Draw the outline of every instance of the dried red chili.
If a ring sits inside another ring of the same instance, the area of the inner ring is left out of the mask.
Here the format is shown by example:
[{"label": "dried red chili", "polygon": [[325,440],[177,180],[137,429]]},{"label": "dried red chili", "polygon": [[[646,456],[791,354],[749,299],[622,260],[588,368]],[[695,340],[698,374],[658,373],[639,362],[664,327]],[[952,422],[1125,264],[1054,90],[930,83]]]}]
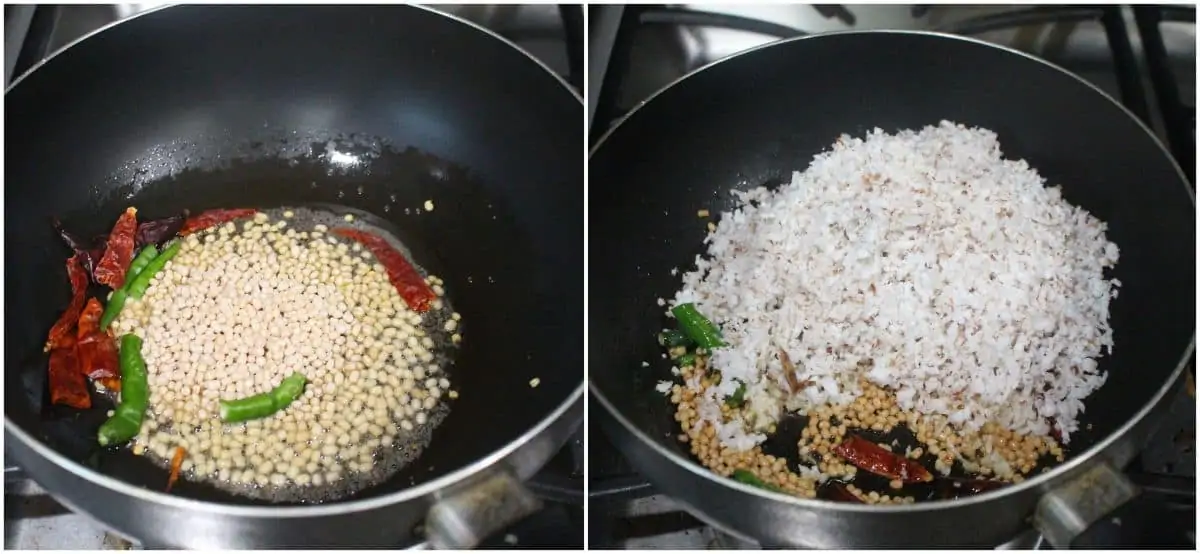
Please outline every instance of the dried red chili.
[{"label": "dried red chili", "polygon": [[187,218],[182,227],[179,231],[179,235],[184,236],[218,225],[234,220],[252,216],[259,212],[255,209],[216,209],[205,211],[195,216]]},{"label": "dried red chili", "polygon": [[84,307],[86,291],[88,284],[88,276],[79,259],[79,254],[68,259],[66,263],[67,272],[72,289],[72,298],[67,308],[52,327],[43,351],[49,351],[68,343],[73,345],[75,337],[73,331]]},{"label": "dried red chili", "polygon": [[105,252],[95,270],[95,280],[99,283],[107,285],[115,290],[123,286],[126,273],[134,254],[135,237],[137,230],[136,208],[130,206],[118,219],[108,237]]},{"label": "dried red chili", "polygon": [[77,346],[80,368],[82,373],[93,379],[119,379],[120,375],[118,347],[114,338],[105,332],[99,331],[93,331],[79,339]]},{"label": "dried red chili", "polygon": [[65,229],[61,222],[56,217],[53,221],[53,225],[60,237],[71,249],[78,256],[81,263],[88,275],[94,279],[94,272],[97,265],[105,253],[104,238],[89,242],[81,240],[76,236]]},{"label": "dried red chili", "polygon": [[150,244],[161,245],[178,234],[182,228],[187,217],[187,210],[181,214],[165,218],[140,222],[137,230],[135,244],[137,248]]},{"label": "dried red chili", "polygon": [[87,409],[91,407],[91,399],[89,394],[86,380],[79,368],[79,360],[74,342],[74,337],[68,336],[67,344],[50,351],[48,375],[51,403],[64,405],[79,409]]},{"label": "dried red chili", "polygon": [[120,374],[118,349],[114,338],[98,328],[104,307],[96,298],[89,299],[78,320],[77,331],[77,353],[79,360],[80,371],[92,379],[119,379]]},{"label": "dried red chili", "polygon": [[834,449],[835,453],[856,467],[874,474],[907,483],[929,482],[933,480],[933,475],[917,462],[891,452],[870,441],[854,435],[850,435]]},{"label": "dried red chili", "polygon": [[853,503],[865,503],[862,499],[855,495],[842,483],[830,481],[825,487],[827,496],[830,500]]},{"label": "dried red chili", "polygon": [[1000,481],[983,479],[948,477],[939,479],[938,493],[940,498],[950,499],[979,494],[1004,487],[1007,483]]},{"label": "dried red chili", "polygon": [[1048,418],[1047,417],[1046,421],[1050,428],[1049,434],[1055,441],[1061,443],[1062,441],[1062,435],[1060,429],[1058,428],[1056,420]]},{"label": "dried red chili", "polygon": [[424,279],[408,261],[382,238],[363,231],[350,228],[336,228],[330,231],[335,234],[355,241],[368,249],[386,269],[390,281],[411,309],[418,312],[428,311],[437,296]]},{"label": "dried red chili", "polygon": [[89,298],[79,317],[77,323],[77,337],[81,339],[87,335],[99,330],[99,323],[105,307],[95,298]]}]

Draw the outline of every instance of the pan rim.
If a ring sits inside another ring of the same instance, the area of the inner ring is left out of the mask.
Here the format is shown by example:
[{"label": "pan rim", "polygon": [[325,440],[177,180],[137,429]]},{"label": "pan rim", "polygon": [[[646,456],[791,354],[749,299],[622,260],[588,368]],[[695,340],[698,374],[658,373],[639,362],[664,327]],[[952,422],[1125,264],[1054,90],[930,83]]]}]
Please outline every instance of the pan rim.
[{"label": "pan rim", "polygon": [[[1177,365],[1155,394],[1124,424],[1083,452],[1045,472],[1015,484],[969,497],[898,505],[873,505],[844,503],[804,498],[768,491],[721,477],[690,459],[666,448],[617,410],[596,385],[589,375],[588,384],[589,391],[608,414],[637,439],[649,446],[655,453],[687,471],[718,486],[724,486],[749,494],[802,508],[854,513],[914,513],[940,511],[989,502],[1006,496],[1035,491],[1088,463],[1123,437],[1149,414],[1177,384],[1196,346],[1194,327],[1192,337]],[[1126,107],[1092,83],[1058,65],[1020,50],[971,37],[933,31],[876,29],[835,31],[782,39],[747,49],[709,63],[667,84],[638,104],[606,130],[589,150],[589,164],[592,157],[625,122],[658,97],[689,78],[723,63],[757,51],[801,41],[847,35],[913,35],[960,41],[1004,51],[1041,64],[1081,83],[1108,100],[1139,126],[1160,150],[1174,169],[1191,201],[1195,205],[1194,190],[1174,157],[1153,132]]]},{"label": "pan rim", "polygon": [[[358,5],[358,7],[370,6],[391,7],[406,7],[449,19],[497,40],[523,55],[552,77],[582,105],[584,100],[581,94],[562,77],[545,63],[509,39],[493,31],[462,17],[444,12],[423,5],[407,3],[403,4]],[[5,89],[5,96],[29,76],[44,65],[85,41],[105,31],[150,14],[179,7],[204,6],[195,4],[166,4],[153,7],[110,23],[85,34],[63,46],[35,64],[12,80]],[[294,4],[286,7],[298,7],[311,6],[306,4]],[[215,4],[217,7],[230,5]]]},{"label": "pan rim", "polygon": [[16,438],[31,450],[80,478],[142,501],[155,503],[175,508],[213,513],[228,516],[255,518],[297,518],[330,516],[376,509],[428,495],[447,488],[499,463],[559,421],[583,396],[585,386],[581,383],[556,409],[524,433],[504,446],[451,473],[406,489],[372,498],[338,501],[322,504],[294,506],[246,506],[198,500],[139,487],[96,471],[70,459],[51,449],[5,417],[5,436]]},{"label": "pan rim", "polygon": [[[5,439],[14,438],[30,450],[80,478],[126,496],[172,508],[248,518],[300,518],[329,516],[378,509],[430,495],[459,483],[501,462],[561,420],[575,405],[583,400],[586,378],[579,383],[556,408],[520,435],[503,446],[450,473],[426,482],[378,497],[330,502],[325,504],[293,506],[245,506],[192,499],[138,487],[91,469],[56,452],[14,423],[6,413],[4,419]],[[547,73],[582,106],[584,98],[565,79],[543,62],[513,42],[491,30],[464,18],[425,6],[412,4],[394,4],[389,7],[403,6],[446,18],[497,40],[523,55]],[[72,48],[102,32],[152,13],[186,5],[160,5],[106,25],[84,35],[52,53],[17,77],[5,89],[5,96],[35,71]]]}]

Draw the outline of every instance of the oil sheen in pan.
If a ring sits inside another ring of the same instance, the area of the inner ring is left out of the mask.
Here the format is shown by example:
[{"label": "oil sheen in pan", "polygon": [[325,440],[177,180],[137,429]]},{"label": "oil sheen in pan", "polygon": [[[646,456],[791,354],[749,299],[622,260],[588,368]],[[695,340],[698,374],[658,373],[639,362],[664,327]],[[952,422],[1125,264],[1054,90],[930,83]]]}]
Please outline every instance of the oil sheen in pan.
[{"label": "oil sheen in pan", "polygon": [[[399,428],[399,418],[389,409],[392,422],[397,424],[398,432],[391,446],[376,446],[372,454],[373,463],[369,471],[351,472],[347,468],[338,480],[317,485],[299,485],[291,481],[282,486],[235,482],[219,479],[216,475],[198,476],[194,469],[181,472],[181,479],[203,482],[241,496],[281,503],[320,503],[346,497],[386,481],[407,465],[418,459],[431,440],[432,431],[449,415],[451,399],[443,396],[435,407],[425,411],[428,417],[424,424],[414,425],[412,431]],[[409,260],[410,264],[424,277],[430,276],[411,256],[411,251],[391,233],[371,224],[375,216],[342,206],[323,204],[310,207],[284,207],[262,210],[273,221],[288,220],[288,228],[310,232],[319,223],[331,229],[350,227],[382,237]],[[432,362],[443,368],[440,376],[449,379],[451,391],[456,387],[450,371],[457,346],[451,342],[451,334],[462,332],[460,327],[454,331],[446,331],[446,323],[454,312],[448,293],[440,297],[441,305],[424,313],[420,327],[434,341]],[[157,464],[169,469],[170,460],[148,454]],[[308,449],[320,449],[320,443],[311,439],[306,442]],[[222,425],[227,432],[241,423]],[[339,242],[350,243],[348,239],[338,238]],[[284,212],[291,212],[285,219]]]}]

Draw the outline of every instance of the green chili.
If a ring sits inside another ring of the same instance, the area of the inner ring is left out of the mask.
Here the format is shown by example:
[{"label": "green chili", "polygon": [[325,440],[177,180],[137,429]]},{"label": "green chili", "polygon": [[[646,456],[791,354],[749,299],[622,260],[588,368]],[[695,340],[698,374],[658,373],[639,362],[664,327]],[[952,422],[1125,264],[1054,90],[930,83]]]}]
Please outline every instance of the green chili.
[{"label": "green chili", "polygon": [[739,469],[734,471],[731,477],[736,481],[759,488],[776,492],[785,492],[777,486],[765,482],[749,471],[744,469]]},{"label": "green chili", "polygon": [[277,406],[277,410],[285,409],[303,393],[307,380],[305,376],[297,372],[286,378],[275,388],[269,393]]},{"label": "green chili", "polygon": [[696,362],[696,354],[688,353],[678,357],[674,360],[676,366],[681,368],[690,366],[695,368]]},{"label": "green chili", "polygon": [[114,290],[102,314],[100,322],[100,330],[106,331],[111,323],[115,320],[123,308],[127,300],[127,290],[123,287]]},{"label": "green chili", "polygon": [[225,422],[234,423],[267,417],[286,408],[297,398],[302,394],[307,381],[306,377],[299,373],[293,373],[271,391],[236,400],[223,400],[219,402],[221,419]]},{"label": "green chili", "polygon": [[146,268],[159,253],[156,246],[152,243],[143,248],[131,262],[126,274],[125,283],[129,283]]},{"label": "green chili", "polygon": [[700,314],[692,303],[676,305],[672,311],[678,321],[680,327],[685,334],[702,348],[709,350],[726,346],[716,325]]},{"label": "green chili", "polygon": [[219,402],[221,419],[226,422],[240,422],[265,417],[275,413],[275,402],[270,393],[261,393],[252,396],[230,401],[223,400]]},{"label": "green chili", "polygon": [[659,335],[659,340],[660,344],[668,348],[672,348],[680,346],[687,346],[692,342],[684,332],[674,329],[665,329]]},{"label": "green chili", "polygon": [[147,367],[141,352],[143,342],[141,338],[133,334],[127,334],[121,337],[119,355],[121,378],[120,402],[113,414],[99,429],[97,439],[100,446],[105,446],[127,442],[139,434],[148,404],[149,396]]},{"label": "green chili", "polygon": [[151,244],[143,248],[131,262],[125,277],[125,283],[121,288],[115,289],[106,306],[100,321],[100,330],[106,330],[119,314],[123,308],[128,298],[128,286],[153,260],[159,254],[155,245]]},{"label": "green chili", "polygon": [[126,287],[127,293],[130,297],[139,299],[143,296],[150,285],[151,281],[180,250],[182,246],[182,241],[178,240],[174,240],[157,256],[151,260],[141,272],[131,281],[127,280]]},{"label": "green chili", "polygon": [[741,408],[745,402],[745,398],[746,386],[744,382],[738,381],[738,387],[732,395],[726,398],[726,404],[731,407],[736,408]]}]

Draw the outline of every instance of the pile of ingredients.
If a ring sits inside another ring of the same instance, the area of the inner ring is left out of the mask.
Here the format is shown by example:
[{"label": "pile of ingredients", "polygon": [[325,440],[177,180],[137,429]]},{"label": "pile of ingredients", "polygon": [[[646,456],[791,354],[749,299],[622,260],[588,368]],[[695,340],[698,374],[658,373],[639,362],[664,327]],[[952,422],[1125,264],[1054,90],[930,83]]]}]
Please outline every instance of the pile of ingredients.
[{"label": "pile of ingredients", "polygon": [[[1022,481],[1035,470],[1064,459],[1063,448],[1077,429],[1084,399],[1106,381],[1095,360],[1113,348],[1108,306],[1121,284],[1103,273],[1117,263],[1119,248],[1105,237],[1106,224],[1072,204],[1023,161],[1004,160],[995,132],[944,122],[919,130],[889,134],[877,129],[861,139],[844,136],[778,190],[735,191],[737,206],[708,229],[707,248],[667,307],[674,324],[659,336],[680,382],[662,381],[657,388],[675,404],[682,440],[705,467],[738,481],[802,497],[869,503],[900,503],[964,496]],[[768,453],[782,427],[798,429],[793,451]]]},{"label": "pile of ingredients", "polygon": [[[79,409],[91,409],[93,392],[116,403],[96,433],[99,446],[131,449],[134,455],[148,456],[170,470],[167,489],[182,475],[242,495],[276,501],[321,501],[344,496],[386,479],[418,456],[449,409],[443,398],[456,398],[446,371],[452,349],[461,342],[459,314],[451,309],[439,278],[422,274],[390,236],[368,229],[352,216],[301,209],[232,209],[139,222],[132,206],[122,214],[109,235],[87,244],[55,224],[75,254],[66,261],[73,297],[48,336],[50,401]],[[89,296],[89,288],[108,288],[105,301]]]}]

